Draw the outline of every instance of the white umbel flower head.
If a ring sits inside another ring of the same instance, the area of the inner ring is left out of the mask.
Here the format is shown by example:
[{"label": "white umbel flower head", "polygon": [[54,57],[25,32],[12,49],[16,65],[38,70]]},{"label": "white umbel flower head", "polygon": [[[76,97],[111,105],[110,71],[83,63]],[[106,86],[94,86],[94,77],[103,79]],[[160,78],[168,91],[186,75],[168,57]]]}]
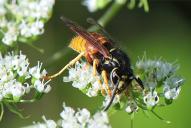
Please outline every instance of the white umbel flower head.
[{"label": "white umbel flower head", "polygon": [[35,89],[37,91],[41,93],[48,93],[51,89],[50,85],[48,85],[48,83],[49,81],[44,82],[43,78],[41,77],[45,75],[45,70],[43,71],[41,71],[42,65],[39,61],[38,64],[38,65],[32,68],[29,67],[29,63],[28,59],[21,51],[20,54],[14,54],[13,52],[3,56],[0,53],[0,99],[3,100],[8,100],[12,102],[16,102],[22,98],[25,94],[29,93],[31,89]]},{"label": "white umbel flower head", "polygon": [[63,106],[64,108],[62,112],[60,113],[61,119],[58,120],[60,121],[48,120],[43,116],[44,123],[36,123],[33,125],[25,127],[23,128],[111,128],[111,125],[110,127],[108,116],[106,112],[97,112],[93,115],[91,115],[89,111],[85,108],[81,109],[78,109],[78,111],[76,111],[72,108],[67,106],[64,104]]},{"label": "white umbel flower head", "polygon": [[[176,75],[176,71],[178,70],[179,66],[174,63],[170,63],[162,60],[160,59],[151,60],[146,58],[146,56],[144,56],[143,59],[138,60],[136,64],[136,67],[142,78],[143,83],[144,87],[144,91],[148,93],[143,93],[144,99],[143,97],[144,102],[147,106],[152,107],[156,105],[159,101],[159,96],[156,94],[159,93],[160,95],[160,97],[164,97],[166,99],[165,102],[166,104],[168,100],[173,100],[177,98],[180,92],[182,84],[183,84],[184,80],[180,77]],[[161,92],[156,92],[156,90],[160,91]],[[164,90],[162,90],[158,88],[162,88]]]},{"label": "white umbel flower head", "polygon": [[[27,42],[29,38],[31,40],[36,38],[32,38],[38,36],[44,33],[44,25],[51,16],[52,11],[55,0],[17,0],[11,1],[5,0],[1,0],[0,3],[0,29],[3,34],[4,35],[0,38],[4,44],[11,46],[15,42],[19,41],[23,42]],[[9,15],[8,17],[6,16]]]}]

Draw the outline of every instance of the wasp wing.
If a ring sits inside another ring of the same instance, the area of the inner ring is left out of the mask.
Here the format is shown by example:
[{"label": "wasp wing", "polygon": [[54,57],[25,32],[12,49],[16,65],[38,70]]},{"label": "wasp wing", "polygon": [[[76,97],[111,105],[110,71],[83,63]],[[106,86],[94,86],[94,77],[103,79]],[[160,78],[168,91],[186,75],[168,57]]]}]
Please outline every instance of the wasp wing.
[{"label": "wasp wing", "polygon": [[95,37],[90,34],[92,33],[90,33],[80,26],[78,25],[74,22],[62,16],[61,18],[66,25],[68,27],[73,31],[75,32],[86,40],[87,40],[87,42],[105,57],[109,57],[110,55],[108,50],[102,45],[96,40],[98,39],[93,38]]},{"label": "wasp wing", "polygon": [[[110,42],[108,43],[112,44],[116,42],[111,36],[103,27],[102,25],[97,22],[97,21],[92,18],[87,18],[87,22],[91,24],[92,25],[96,26],[98,30],[101,30],[101,32],[104,36],[108,37],[107,38]],[[92,28],[93,28],[93,27],[92,26]],[[91,28],[90,27],[90,29],[91,29]]]}]

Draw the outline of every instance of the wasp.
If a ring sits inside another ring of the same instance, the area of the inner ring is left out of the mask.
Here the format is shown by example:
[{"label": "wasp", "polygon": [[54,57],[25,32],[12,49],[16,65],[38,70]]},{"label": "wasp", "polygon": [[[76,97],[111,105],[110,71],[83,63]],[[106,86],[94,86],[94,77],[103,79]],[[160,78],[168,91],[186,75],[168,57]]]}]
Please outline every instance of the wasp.
[{"label": "wasp", "polygon": [[[89,32],[85,29],[74,22],[64,17],[61,17],[61,19],[69,29],[70,29],[77,34],[71,41],[69,45],[69,47],[78,52],[79,54],[77,57],[72,60],[61,70],[57,73],[53,75],[49,76],[46,76],[46,79],[51,79],[59,75],[70,66],[74,64],[83,57],[85,57],[88,63],[92,65],[93,67],[93,75],[99,74],[103,79],[104,84],[106,85],[106,89],[108,94],[110,97],[110,101],[106,107],[105,106],[104,111],[107,111],[111,105],[116,95],[121,93],[125,90],[126,90],[133,80],[135,80],[143,89],[143,84],[140,78],[136,78],[131,67],[130,60],[127,54],[126,54],[120,49],[113,46],[114,42],[115,42],[104,29],[103,27],[94,20],[89,18],[88,22],[95,25],[101,29],[102,30],[102,34],[95,32]],[[103,84],[99,81],[100,85],[102,94],[104,94]],[[111,84],[113,85],[108,85]]]}]

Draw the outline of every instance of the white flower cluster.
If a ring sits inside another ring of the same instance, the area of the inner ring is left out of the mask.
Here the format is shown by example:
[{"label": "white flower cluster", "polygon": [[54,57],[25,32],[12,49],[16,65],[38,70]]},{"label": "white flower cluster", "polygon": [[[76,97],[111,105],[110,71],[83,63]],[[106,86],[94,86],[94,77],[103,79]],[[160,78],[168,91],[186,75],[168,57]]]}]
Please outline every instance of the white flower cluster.
[{"label": "white flower cluster", "polygon": [[136,67],[141,76],[143,81],[143,85],[145,86],[144,97],[143,99],[145,104],[148,106],[154,106],[159,102],[159,98],[158,94],[157,89],[158,88],[162,86],[163,88],[163,92],[158,92],[161,93],[162,93],[165,99],[170,100],[176,99],[178,96],[182,85],[184,80],[180,77],[175,74],[178,68],[176,65],[159,60],[147,60],[141,59],[143,60],[139,60],[136,64]]},{"label": "white flower cluster", "polygon": [[107,113],[103,112],[96,112],[92,117],[90,113],[86,108],[80,109],[76,112],[75,111],[73,108],[65,106],[65,103],[64,105],[64,110],[60,113],[61,119],[57,122],[56,122],[52,120],[45,120],[47,119],[43,116],[44,123],[36,123],[32,126],[26,127],[24,128],[111,128],[110,124],[109,126],[109,121]]},{"label": "white flower cluster", "polygon": [[[88,96],[91,97],[97,96],[100,91],[101,93],[101,88],[98,81],[99,80],[103,83],[100,75],[97,74],[95,77],[93,74],[93,67],[89,64],[86,62],[82,61],[80,62],[76,62],[75,66],[68,69],[69,71],[69,75],[67,77],[63,77],[63,81],[66,82],[72,82],[72,86],[79,89],[80,90]],[[107,94],[103,96],[105,96],[105,101],[104,99],[103,104],[102,106],[105,107],[109,104],[111,97]],[[118,95],[114,98],[113,103],[114,105],[120,101],[120,95]],[[105,84],[101,85],[104,87],[105,91],[107,91]]]},{"label": "white flower cluster", "polygon": [[37,36],[42,34],[44,31],[44,23],[50,18],[55,0],[1,0],[0,3],[0,29],[2,37],[3,38],[0,38],[4,44],[9,45],[14,45],[12,44],[17,41],[26,42],[28,38],[29,39],[33,39]]},{"label": "white flower cluster", "polygon": [[51,88],[50,85],[46,84],[49,82],[44,82],[41,78],[46,75],[46,70],[41,71],[42,65],[43,64],[38,62],[38,65],[31,68],[29,68],[29,62],[25,54],[24,56],[20,51],[20,54],[16,55],[12,53],[6,54],[8,55],[2,56],[0,53],[0,101],[4,100],[8,102],[9,101],[14,101],[16,102],[20,100],[22,98],[21,97],[30,92],[31,89],[33,88],[39,92],[42,93],[47,93],[49,92]]},{"label": "white flower cluster", "polygon": [[72,86],[79,89],[84,92],[84,93],[90,97],[94,96],[98,96],[97,95],[100,90],[100,86],[97,80],[98,78],[99,80],[99,76],[93,76],[93,70],[92,66],[83,61],[79,62],[76,62],[75,66],[68,69],[69,70],[69,74],[68,76],[63,78],[63,81],[66,82],[72,82]]}]

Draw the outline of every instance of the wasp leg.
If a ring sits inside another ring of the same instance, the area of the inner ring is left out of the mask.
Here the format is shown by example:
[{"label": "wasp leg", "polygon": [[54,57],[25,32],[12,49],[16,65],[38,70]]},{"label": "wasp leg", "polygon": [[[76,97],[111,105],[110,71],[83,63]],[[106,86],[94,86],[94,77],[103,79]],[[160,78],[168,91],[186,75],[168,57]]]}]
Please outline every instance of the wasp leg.
[{"label": "wasp leg", "polygon": [[142,81],[139,77],[135,78],[137,77],[134,77],[135,80],[143,90],[144,88],[144,86]]},{"label": "wasp leg", "polygon": [[111,90],[109,86],[107,75],[106,71],[104,69],[101,74],[103,78],[104,82],[106,86],[106,88],[110,97],[112,96]]},{"label": "wasp leg", "polygon": [[97,73],[97,67],[99,63],[99,60],[98,59],[94,59],[93,64],[93,76],[95,76],[100,86],[102,95],[105,96],[105,91],[103,87],[102,83],[100,79],[96,77]]},{"label": "wasp leg", "polygon": [[65,71],[69,66],[74,65],[83,55],[84,57],[85,52],[81,52],[77,57],[72,60],[64,67],[58,72],[50,76],[44,76],[43,79],[48,80],[52,79],[58,76],[64,72],[62,71]]}]

